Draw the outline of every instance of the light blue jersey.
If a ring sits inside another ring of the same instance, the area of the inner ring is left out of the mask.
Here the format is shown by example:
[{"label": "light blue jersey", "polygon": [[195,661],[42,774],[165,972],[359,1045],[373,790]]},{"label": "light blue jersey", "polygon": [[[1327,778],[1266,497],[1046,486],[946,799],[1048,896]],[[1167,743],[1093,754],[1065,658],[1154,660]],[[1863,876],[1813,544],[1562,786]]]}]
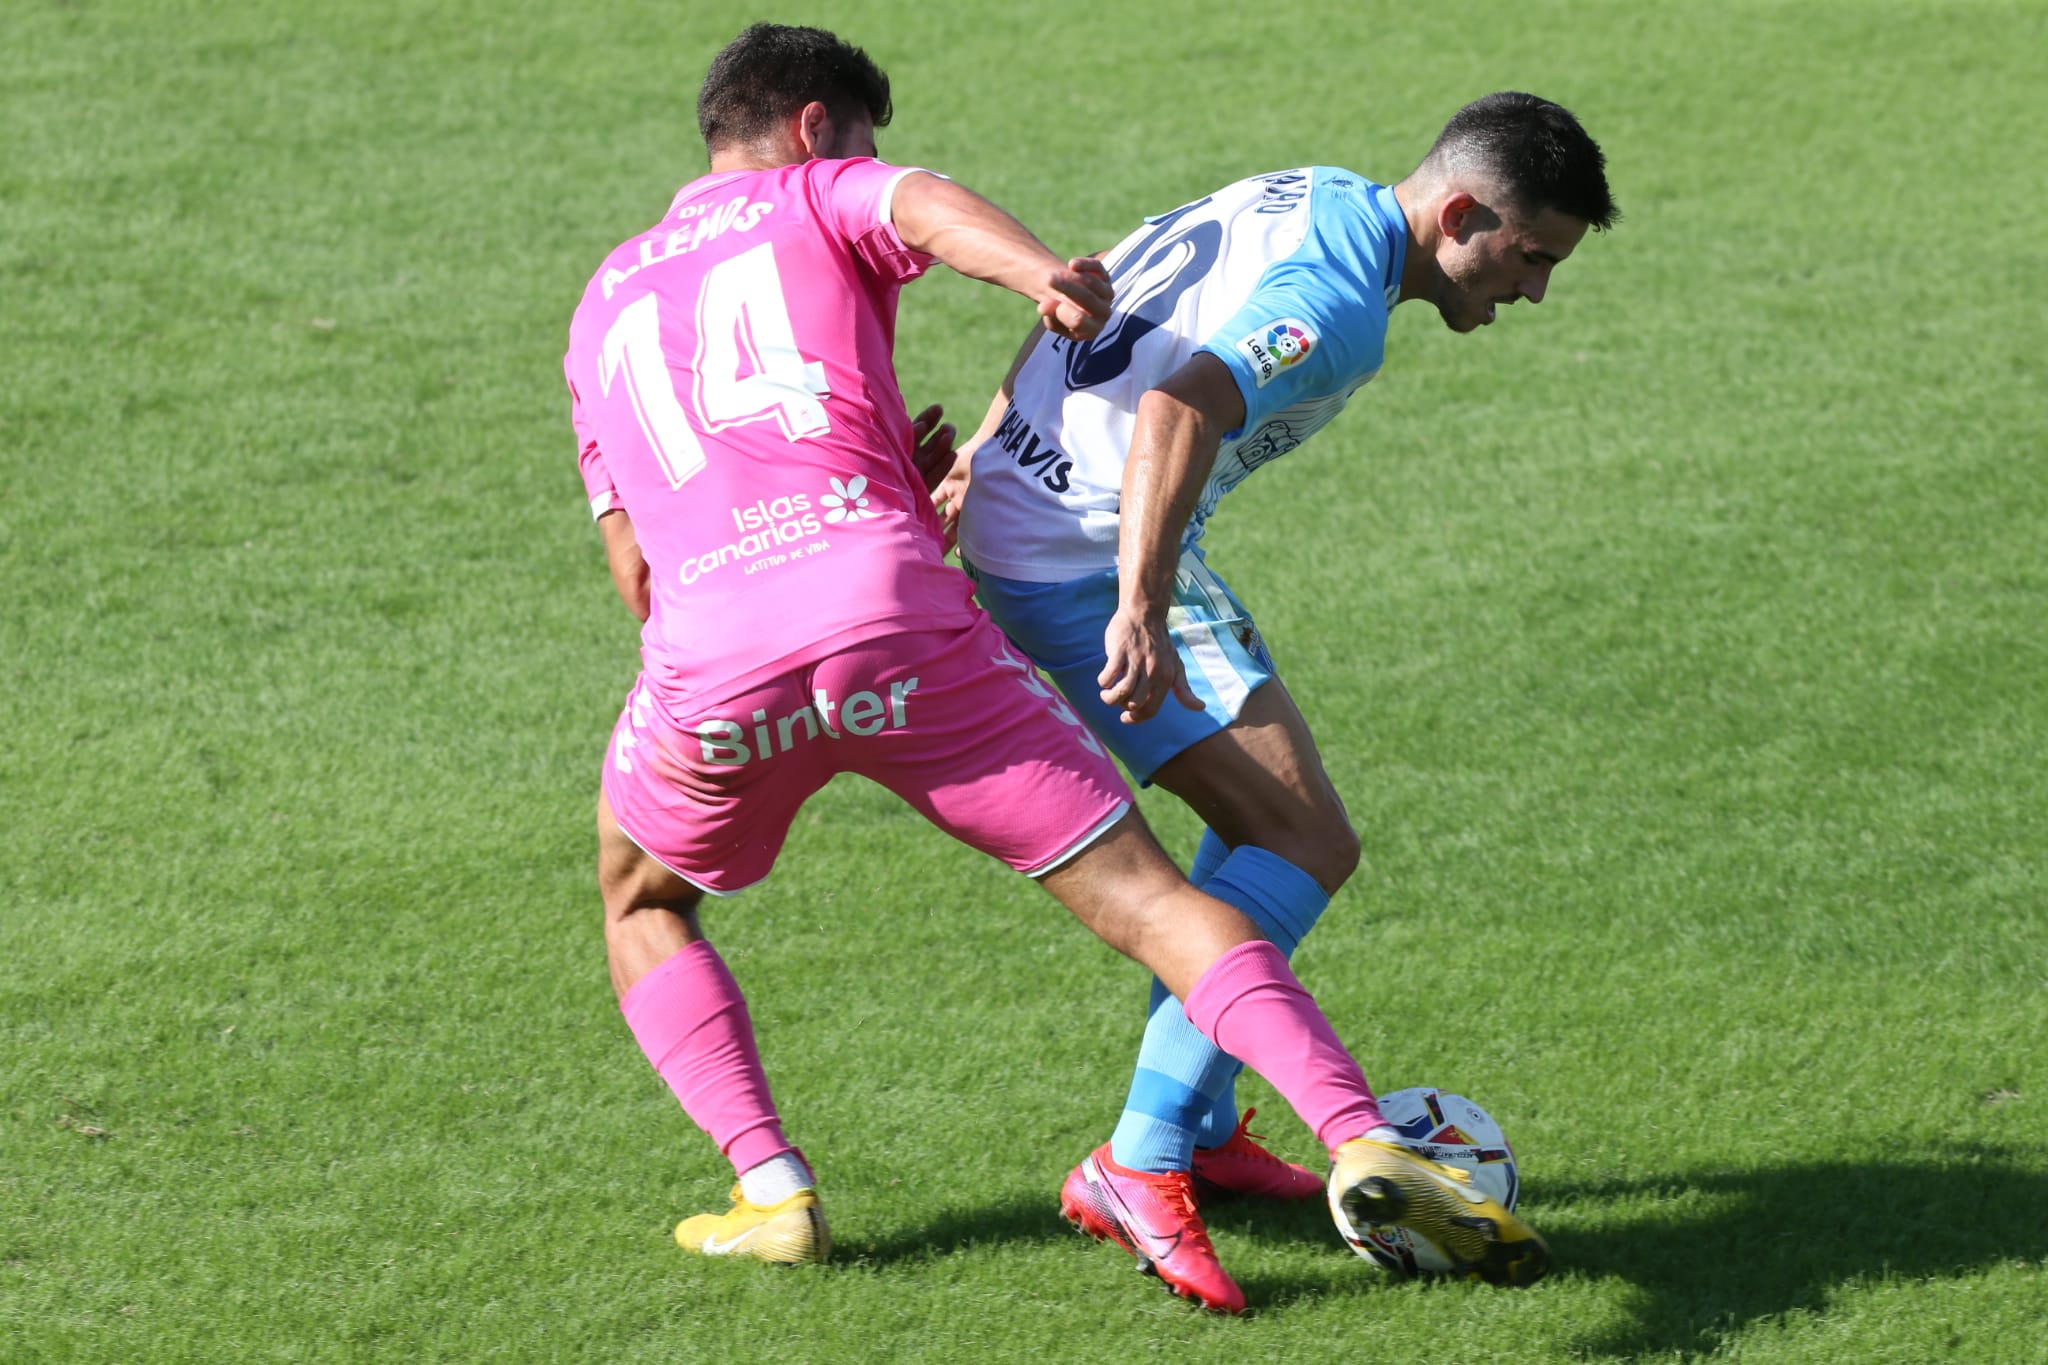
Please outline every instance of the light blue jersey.
[{"label": "light blue jersey", "polygon": [[1228,365],[1245,400],[1245,422],[1225,437],[1187,529],[1186,546],[1197,541],[1221,497],[1261,465],[1293,449],[1332,418],[1382,364],[1389,311],[1397,300],[1407,237],[1404,217],[1391,189],[1337,167],[1312,167],[1252,177],[1147,222],[1105,258],[1117,288],[1116,312],[1102,335],[1083,345],[1043,336],[1019,372],[1011,405],[994,435],[974,453],[972,484],[959,527],[963,557],[987,573],[1025,582],[1061,582],[1116,566],[1121,483],[1140,397],[1202,350]]}]

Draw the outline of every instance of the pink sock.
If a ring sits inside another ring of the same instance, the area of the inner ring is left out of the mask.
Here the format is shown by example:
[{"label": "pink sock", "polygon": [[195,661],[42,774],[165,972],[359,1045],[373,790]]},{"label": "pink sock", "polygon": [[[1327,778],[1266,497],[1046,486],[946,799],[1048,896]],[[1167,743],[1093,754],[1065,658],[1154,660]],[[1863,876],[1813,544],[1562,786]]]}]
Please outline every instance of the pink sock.
[{"label": "pink sock", "polygon": [[1190,990],[1182,1005],[1187,1019],[1221,1048],[1266,1078],[1330,1150],[1384,1122],[1373,1093],[1360,1067],[1344,1048],[1318,1006],[1291,971],[1285,957],[1269,942],[1244,942],[1220,957]]},{"label": "pink sock", "polygon": [[709,942],[698,940],[664,960],[626,992],[620,1007],[643,1052],[673,1091],[687,1115],[713,1139],[739,1172],[792,1148],[783,1135],[753,1035],[749,1013],[737,983]]}]

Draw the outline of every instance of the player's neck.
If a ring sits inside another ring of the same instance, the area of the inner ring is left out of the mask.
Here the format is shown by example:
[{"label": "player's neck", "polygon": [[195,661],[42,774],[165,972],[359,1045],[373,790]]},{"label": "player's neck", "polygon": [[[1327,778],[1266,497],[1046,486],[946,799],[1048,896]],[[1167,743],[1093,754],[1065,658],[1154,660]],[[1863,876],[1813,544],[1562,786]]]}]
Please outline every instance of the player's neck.
[{"label": "player's neck", "polygon": [[731,157],[713,157],[708,172],[715,175],[731,173],[760,171],[778,169],[785,166],[799,164],[811,158],[805,157],[779,158],[738,154]]},{"label": "player's neck", "polygon": [[1431,199],[1423,188],[1410,179],[1393,185],[1393,193],[1402,210],[1406,227],[1407,241],[1397,304],[1418,298],[1432,297],[1435,289],[1437,230],[1434,213],[1430,209]]},{"label": "player's neck", "polygon": [[811,160],[811,153],[790,139],[773,137],[750,143],[723,146],[710,154],[710,171],[714,174],[734,172],[771,170]]}]

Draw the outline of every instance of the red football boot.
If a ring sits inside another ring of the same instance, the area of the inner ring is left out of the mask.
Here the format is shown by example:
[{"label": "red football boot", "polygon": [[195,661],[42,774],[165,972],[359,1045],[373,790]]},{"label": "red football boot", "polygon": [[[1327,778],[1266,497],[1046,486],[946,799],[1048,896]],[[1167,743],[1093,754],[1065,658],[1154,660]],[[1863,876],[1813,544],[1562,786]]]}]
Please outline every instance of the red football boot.
[{"label": "red football boot", "polygon": [[1205,1200],[1220,1194],[1236,1194],[1283,1201],[1304,1201],[1325,1194],[1326,1179],[1294,1163],[1286,1162],[1259,1145],[1259,1138],[1248,1130],[1256,1108],[1247,1108],[1230,1138],[1220,1146],[1208,1149],[1198,1148],[1193,1153],[1192,1174],[1198,1194]]},{"label": "red football boot", "polygon": [[1141,1272],[1157,1276],[1171,1291],[1218,1312],[1242,1313],[1244,1294],[1220,1265],[1195,1202],[1190,1175],[1184,1172],[1155,1173],[1134,1171],[1115,1164],[1105,1142],[1069,1174],[1061,1191],[1061,1213],[1080,1231],[1099,1240],[1111,1240],[1135,1254]]}]

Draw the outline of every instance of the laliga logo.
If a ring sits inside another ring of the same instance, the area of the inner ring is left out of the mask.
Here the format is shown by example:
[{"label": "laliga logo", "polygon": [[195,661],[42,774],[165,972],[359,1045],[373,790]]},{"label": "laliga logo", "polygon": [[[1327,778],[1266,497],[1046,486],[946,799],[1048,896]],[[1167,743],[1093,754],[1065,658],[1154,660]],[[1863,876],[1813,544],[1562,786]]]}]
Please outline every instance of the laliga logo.
[{"label": "laliga logo", "polygon": [[1237,349],[1251,367],[1257,387],[1262,388],[1281,372],[1303,362],[1320,343],[1308,323],[1297,318],[1285,317],[1261,326],[1238,342]]},{"label": "laliga logo", "polygon": [[1305,331],[1289,322],[1281,322],[1273,326],[1266,334],[1265,345],[1275,355],[1279,368],[1285,368],[1305,358],[1313,347],[1313,339]]}]

